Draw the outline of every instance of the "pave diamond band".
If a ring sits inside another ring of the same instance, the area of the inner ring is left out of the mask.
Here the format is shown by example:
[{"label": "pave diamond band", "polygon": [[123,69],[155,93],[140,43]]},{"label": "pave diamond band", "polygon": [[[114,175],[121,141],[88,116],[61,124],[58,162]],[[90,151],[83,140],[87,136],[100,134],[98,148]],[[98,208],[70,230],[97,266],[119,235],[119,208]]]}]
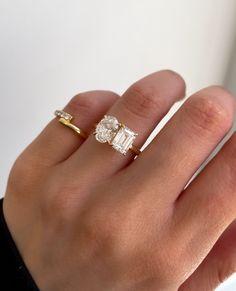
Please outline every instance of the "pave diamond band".
[{"label": "pave diamond band", "polygon": [[140,150],[133,145],[133,143],[138,134],[133,131],[123,124],[118,121],[115,117],[111,116],[107,116],[105,115],[103,119],[97,124],[94,134],[97,141],[101,143],[107,143],[113,147],[116,150],[124,155],[126,155],[129,150],[132,150],[136,155],[140,154]]},{"label": "pave diamond band", "polygon": [[56,110],[54,113],[55,116],[58,117],[59,117],[59,122],[64,125],[72,129],[73,130],[83,138],[85,139],[87,138],[87,134],[82,130],[78,127],[74,125],[71,121],[73,118],[73,116],[66,112],[62,110]]},{"label": "pave diamond band", "polygon": [[68,113],[62,110],[56,110],[54,113],[54,115],[58,117],[63,118],[66,120],[72,121],[71,120],[73,119],[72,115],[71,115]]}]

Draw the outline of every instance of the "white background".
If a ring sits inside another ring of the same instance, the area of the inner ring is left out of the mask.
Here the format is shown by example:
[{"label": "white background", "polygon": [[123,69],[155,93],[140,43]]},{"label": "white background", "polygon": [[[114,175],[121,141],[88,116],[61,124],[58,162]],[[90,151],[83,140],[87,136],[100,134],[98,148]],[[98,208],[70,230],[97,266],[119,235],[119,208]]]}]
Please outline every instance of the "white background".
[{"label": "white background", "polygon": [[[170,68],[182,74],[188,84],[188,94],[210,84],[225,84],[233,88],[233,73],[236,68],[231,65],[235,61],[233,54],[236,12],[236,0],[181,0],[177,1],[171,0],[102,0],[98,1],[86,0],[17,1],[9,0],[0,0],[0,104],[1,108],[0,139],[0,191],[3,195],[9,170],[15,158],[28,143],[33,139],[52,116],[54,109],[60,108],[75,94],[83,90],[100,89],[109,89],[121,93],[134,81],[143,76],[159,69]],[[225,287],[220,290],[236,290],[236,284],[229,287]]]}]

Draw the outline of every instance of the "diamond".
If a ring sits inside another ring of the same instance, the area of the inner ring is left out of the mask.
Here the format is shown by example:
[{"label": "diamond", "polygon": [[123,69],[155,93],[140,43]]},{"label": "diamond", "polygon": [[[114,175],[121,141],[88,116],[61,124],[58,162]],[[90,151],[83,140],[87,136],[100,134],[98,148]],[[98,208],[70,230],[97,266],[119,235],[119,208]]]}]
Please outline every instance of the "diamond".
[{"label": "diamond", "polygon": [[132,131],[132,130],[125,126],[121,126],[117,133],[113,139],[111,143],[113,148],[115,149],[124,155],[126,155],[129,149],[131,148],[134,141],[137,135],[138,134]]},{"label": "diamond", "polygon": [[105,142],[111,143],[112,140],[116,134],[117,131],[119,127],[119,123],[117,119],[115,117],[109,116],[104,116],[104,118],[100,121],[96,127],[95,134],[95,136],[96,140],[102,143],[107,143]]},{"label": "diamond", "polygon": [[73,115],[69,115],[71,114],[64,112],[66,111],[60,110],[56,110],[54,114],[55,114],[55,116],[63,118],[67,120],[71,121],[73,117],[71,116]]},{"label": "diamond", "polygon": [[114,149],[118,151],[124,155],[126,155],[129,149],[132,149],[133,143],[138,134],[133,131],[124,125],[118,122],[118,121],[115,117],[111,116],[107,116],[105,115],[103,119],[98,123],[94,132],[96,140],[100,142],[101,143],[109,143]]}]

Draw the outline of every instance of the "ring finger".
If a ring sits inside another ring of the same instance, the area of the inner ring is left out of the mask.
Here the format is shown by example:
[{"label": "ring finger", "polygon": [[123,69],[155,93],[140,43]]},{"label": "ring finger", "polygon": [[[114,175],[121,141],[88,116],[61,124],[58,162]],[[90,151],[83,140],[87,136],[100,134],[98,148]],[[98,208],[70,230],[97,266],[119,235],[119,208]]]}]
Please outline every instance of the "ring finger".
[{"label": "ring finger", "polygon": [[[114,116],[121,122],[128,126],[130,129],[139,134],[135,141],[136,146],[141,147],[150,134],[154,129],[158,123],[165,115],[174,103],[184,97],[185,93],[185,84],[182,78],[177,74],[168,70],[153,73],[133,84],[123,95],[110,109],[106,114],[109,115]],[[74,171],[78,168],[78,162],[83,169],[88,169],[90,174],[92,170],[101,176],[105,177],[111,175],[119,170],[129,163],[133,159],[134,155],[130,153],[124,156],[110,147],[96,141],[92,134],[79,150],[75,152],[69,160]],[[86,173],[88,171],[82,171]]]}]

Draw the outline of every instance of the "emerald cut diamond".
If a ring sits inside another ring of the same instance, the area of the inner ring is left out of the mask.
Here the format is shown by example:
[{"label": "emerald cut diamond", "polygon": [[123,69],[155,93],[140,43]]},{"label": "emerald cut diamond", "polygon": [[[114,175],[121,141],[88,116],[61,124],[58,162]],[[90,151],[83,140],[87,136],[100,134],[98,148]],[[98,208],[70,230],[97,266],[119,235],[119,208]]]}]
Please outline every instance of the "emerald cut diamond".
[{"label": "emerald cut diamond", "polygon": [[125,126],[121,126],[118,131],[116,135],[113,139],[111,145],[112,143],[112,147],[124,155],[126,155],[128,151],[132,146],[137,134]]}]

